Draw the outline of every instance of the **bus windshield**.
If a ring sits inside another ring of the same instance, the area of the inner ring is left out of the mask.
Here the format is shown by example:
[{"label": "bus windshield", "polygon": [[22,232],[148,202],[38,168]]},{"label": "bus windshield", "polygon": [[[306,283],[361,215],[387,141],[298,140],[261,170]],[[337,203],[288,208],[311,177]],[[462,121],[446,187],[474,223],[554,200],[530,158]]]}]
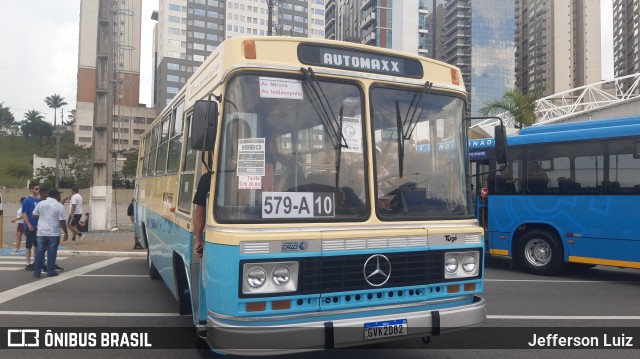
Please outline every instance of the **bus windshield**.
[{"label": "bus windshield", "polygon": [[376,87],[371,91],[372,119],[376,150],[374,154],[374,163],[376,167],[376,211],[381,219],[390,220],[449,219],[457,219],[471,215],[466,188],[464,142],[466,138],[466,131],[463,119],[465,104],[463,100],[455,97],[432,93],[425,97],[420,90]]},{"label": "bus windshield", "polygon": [[[237,75],[229,81],[225,91],[225,96],[215,200],[215,217],[219,223],[281,221],[305,221],[366,220],[369,212],[366,205],[365,164],[363,147],[362,94],[360,88],[352,83],[321,80],[312,84],[301,75],[297,77],[252,73]],[[311,85],[319,85],[319,91],[312,91]]]}]

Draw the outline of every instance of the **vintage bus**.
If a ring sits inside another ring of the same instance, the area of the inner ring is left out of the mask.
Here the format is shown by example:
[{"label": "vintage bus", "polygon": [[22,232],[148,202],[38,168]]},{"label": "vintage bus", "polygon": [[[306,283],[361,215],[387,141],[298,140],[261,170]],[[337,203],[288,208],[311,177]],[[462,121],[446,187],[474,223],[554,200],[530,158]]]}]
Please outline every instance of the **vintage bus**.
[{"label": "vintage bus", "polygon": [[[278,37],[229,38],[212,53],[143,135],[136,185],[136,229],[147,251],[151,278],[162,278],[175,296],[182,314],[191,315],[199,337],[216,351],[235,354],[288,352],[312,349],[348,347],[388,340],[437,335],[454,329],[480,325],[486,317],[485,302],[479,295],[483,292],[483,236],[473,212],[468,171],[466,93],[459,69],[447,64],[391,50],[333,41]],[[193,252],[193,190],[202,174],[212,173],[206,210],[205,247],[202,261]],[[415,151],[416,144],[433,147],[428,154]],[[454,143],[440,151],[439,143]]]},{"label": "vintage bus", "polygon": [[523,128],[519,135],[508,136],[507,165],[503,170],[495,162],[493,138],[470,140],[470,157],[473,172],[482,174],[475,177],[476,201],[478,218],[485,231],[486,252],[493,255],[511,257],[515,264],[531,273],[551,275],[565,268],[583,269],[599,265],[633,268],[640,268],[640,239],[636,234],[636,222],[640,217],[640,117],[598,120]]}]

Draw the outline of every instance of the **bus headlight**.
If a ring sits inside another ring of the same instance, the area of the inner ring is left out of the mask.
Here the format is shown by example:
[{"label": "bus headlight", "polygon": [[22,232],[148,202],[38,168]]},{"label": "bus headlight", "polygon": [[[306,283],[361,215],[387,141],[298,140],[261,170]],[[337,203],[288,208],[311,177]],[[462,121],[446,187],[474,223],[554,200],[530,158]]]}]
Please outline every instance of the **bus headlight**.
[{"label": "bus headlight", "polygon": [[276,285],[281,286],[285,285],[289,282],[290,278],[290,270],[285,266],[280,265],[282,266],[279,266],[275,267],[272,273],[272,277],[273,281]]},{"label": "bus headlight", "polygon": [[266,274],[265,270],[261,267],[253,267],[248,272],[246,277],[246,281],[249,286],[253,288],[260,288],[265,284],[266,280]]},{"label": "bus headlight", "polygon": [[470,273],[474,272],[476,267],[476,258],[470,255],[466,255],[462,260],[462,267],[465,272]]},{"label": "bus headlight", "polygon": [[455,273],[456,270],[457,272],[458,266],[458,262],[455,256],[450,256],[445,259],[445,268],[446,272],[451,273]]},{"label": "bus headlight", "polygon": [[241,286],[242,294],[248,295],[293,292],[297,291],[298,274],[299,262],[261,262],[257,263],[242,263],[242,281]]},{"label": "bus headlight", "polygon": [[466,252],[449,252],[445,253],[444,270],[445,279],[469,278],[479,275],[480,259],[480,252],[476,251],[470,251]]}]

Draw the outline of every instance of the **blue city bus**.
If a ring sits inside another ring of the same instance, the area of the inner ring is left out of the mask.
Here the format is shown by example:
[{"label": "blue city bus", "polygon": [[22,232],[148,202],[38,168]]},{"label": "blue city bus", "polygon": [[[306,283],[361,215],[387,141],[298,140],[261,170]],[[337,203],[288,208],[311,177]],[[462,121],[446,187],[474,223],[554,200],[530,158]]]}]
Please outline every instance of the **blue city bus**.
[{"label": "blue city bus", "polygon": [[551,275],[567,268],[589,268],[599,265],[633,268],[640,268],[640,238],[637,234],[637,222],[640,218],[640,117],[623,118],[558,124],[525,128],[520,133],[507,139],[507,167],[496,165],[493,138],[469,140],[469,153],[474,181],[476,212],[479,222],[485,229],[485,252],[490,255],[511,257],[515,265],[528,272],[543,275]]}]

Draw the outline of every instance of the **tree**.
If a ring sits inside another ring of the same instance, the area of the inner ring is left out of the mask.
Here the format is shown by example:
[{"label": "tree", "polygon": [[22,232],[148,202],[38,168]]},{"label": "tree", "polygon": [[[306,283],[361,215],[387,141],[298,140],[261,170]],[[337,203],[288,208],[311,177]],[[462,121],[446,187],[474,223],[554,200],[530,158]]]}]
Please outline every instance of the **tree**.
[{"label": "tree", "polygon": [[0,133],[6,133],[6,132],[11,125],[15,123],[15,119],[13,113],[11,112],[9,107],[4,107],[4,103],[0,103]]},{"label": "tree", "polygon": [[517,128],[521,128],[533,125],[537,119],[535,112],[536,108],[536,102],[540,97],[542,95],[543,89],[539,89],[524,95],[519,89],[513,89],[506,92],[501,99],[496,99],[488,102],[480,110],[482,116],[496,115],[505,112],[509,113],[514,119]]},{"label": "tree", "polygon": [[75,184],[81,188],[88,188],[90,184],[91,172],[92,167],[91,166],[92,157],[91,148],[76,145],[72,145],[68,162],[64,164],[72,173],[72,175],[75,179]]},{"label": "tree", "polygon": [[24,120],[32,122],[38,120],[44,120],[44,117],[39,111],[35,110],[28,110],[24,115]]},{"label": "tree", "polygon": [[[57,124],[57,109],[63,106],[67,105],[67,104],[64,100],[64,98],[57,94],[53,94],[53,95],[46,97],[45,100],[44,100],[48,107],[54,109],[54,126],[58,125]],[[63,121],[63,119],[60,120]]]},{"label": "tree", "polygon": [[77,110],[74,109],[70,110],[67,116],[67,118],[66,125],[70,126],[74,126],[76,121],[76,111]]},{"label": "tree", "polygon": [[39,111],[31,110],[24,114],[25,119],[20,125],[21,129],[25,137],[31,136],[40,138],[40,146],[42,146],[44,137],[49,137],[53,134],[52,127],[49,123],[44,121],[44,118]]},{"label": "tree", "polygon": [[136,172],[137,170],[138,152],[135,150],[124,152],[125,160],[122,170],[122,174],[125,179],[131,179],[135,178]]},{"label": "tree", "polygon": [[7,173],[12,176],[18,179],[19,183],[26,185],[24,181],[32,176],[32,169],[29,165],[21,163],[9,163],[7,167]]}]

